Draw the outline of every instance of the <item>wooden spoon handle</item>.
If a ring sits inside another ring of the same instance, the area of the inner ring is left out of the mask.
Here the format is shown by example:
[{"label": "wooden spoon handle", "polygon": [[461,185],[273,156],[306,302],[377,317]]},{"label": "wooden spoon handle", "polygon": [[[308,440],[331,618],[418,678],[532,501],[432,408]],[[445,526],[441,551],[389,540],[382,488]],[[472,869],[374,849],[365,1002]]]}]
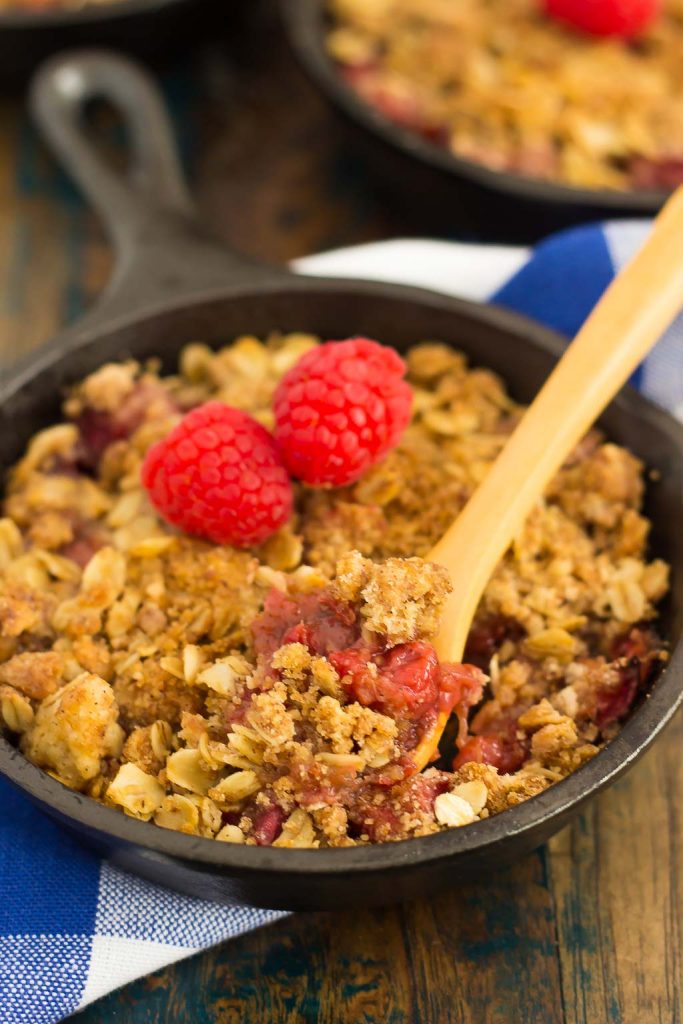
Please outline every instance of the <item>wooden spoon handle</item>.
[{"label": "wooden spoon handle", "polygon": [[451,573],[454,590],[448,602],[436,647],[442,660],[461,661],[467,635],[482,594],[496,566],[521,528],[539,497],[571,451],[683,306],[683,187],[676,192],[658,216],[648,240],[626,269],[615,279],[546,382],[487,475],[458,518],[430,554],[430,559],[445,566]]}]

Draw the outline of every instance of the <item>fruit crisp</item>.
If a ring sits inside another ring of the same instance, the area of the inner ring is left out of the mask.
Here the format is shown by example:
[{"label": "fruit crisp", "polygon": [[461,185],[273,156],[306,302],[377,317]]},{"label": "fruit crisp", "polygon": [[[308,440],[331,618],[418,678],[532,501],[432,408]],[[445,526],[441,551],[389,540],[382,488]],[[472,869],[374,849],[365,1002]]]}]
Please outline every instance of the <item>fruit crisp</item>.
[{"label": "fruit crisp", "polygon": [[[140,481],[143,457],[187,412],[210,399],[242,409],[271,430],[273,393],[281,378],[318,341],[304,334],[258,339],[243,336],[215,353],[200,343],[185,347],[177,376],[161,376],[157,364],[109,363],[74,388],[64,402],[64,422],[36,435],[10,474],[0,528],[0,707],[5,726],[29,759],[65,784],[131,816],[170,829],[229,842],[287,847],[342,847],[431,834],[495,814],[544,790],[591,758],[610,737],[667,656],[651,622],[667,586],[668,566],[645,557],[649,523],[641,513],[644,466],[629,452],[592,431],[573,452],[494,574],[481,601],[463,665],[439,664],[431,643],[450,584],[446,570],[423,559],[484,476],[522,413],[494,372],[469,367],[464,356],[441,343],[418,344],[406,354],[414,417],[395,448],[355,483],[331,490],[296,484],[293,519],[256,549],[238,549],[183,535],[157,516]],[[416,774],[412,754],[443,708],[454,711],[440,764]]]},{"label": "fruit crisp", "polygon": [[[603,37],[576,31],[543,11],[541,0],[372,0],[330,0],[329,7],[333,22],[326,45],[345,78],[358,95],[392,121],[450,149],[454,155],[500,170],[590,189],[673,189],[683,178],[683,0],[663,0],[661,12],[635,38]],[[582,7],[601,10],[605,0]],[[614,4],[621,13],[628,5]]]}]

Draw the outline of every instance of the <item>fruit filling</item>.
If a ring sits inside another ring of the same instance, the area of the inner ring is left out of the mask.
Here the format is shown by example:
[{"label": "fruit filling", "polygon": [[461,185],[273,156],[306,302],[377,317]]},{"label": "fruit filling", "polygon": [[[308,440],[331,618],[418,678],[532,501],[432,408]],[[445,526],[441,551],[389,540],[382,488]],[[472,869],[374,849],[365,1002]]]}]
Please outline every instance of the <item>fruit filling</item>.
[{"label": "fruit filling", "polygon": [[[651,686],[668,655],[656,629],[657,606],[668,590],[668,567],[647,555],[648,520],[643,516],[644,467],[634,455],[591,430],[563,466],[487,585],[460,665],[439,663],[433,644],[451,584],[447,572],[426,557],[488,470],[522,413],[497,376],[438,342],[415,345],[404,358],[370,338],[323,344],[307,334],[240,338],[216,352],[198,343],[184,348],[176,376],[160,376],[156,364],[108,363],[65,395],[63,422],[35,435],[9,476],[0,525],[0,714],[3,728],[29,759],[60,782],[134,818],[177,831],[230,843],[284,847],[343,847],[422,836],[470,824],[531,798],[593,758]],[[414,754],[443,710],[452,713],[437,762],[418,773]]]},{"label": "fruit filling", "polygon": [[[442,601],[449,589],[445,570],[421,561],[392,559],[378,566],[354,552],[338,563],[334,583],[313,593],[292,597],[275,590],[266,597],[263,612],[252,622],[251,633],[259,670],[266,679],[274,672],[276,678],[282,678],[281,664],[291,657],[313,664],[335,681],[334,696],[344,707],[355,706],[369,709],[394,722],[391,756],[381,767],[386,777],[389,763],[401,764],[404,775],[416,770],[412,755],[417,745],[431,733],[440,711],[455,712],[466,723],[468,709],[480,700],[486,676],[476,666],[440,664],[433,645],[425,639],[411,639],[431,635]],[[407,604],[404,622],[383,618],[385,606],[373,607],[373,591],[379,577],[390,584]],[[427,596],[423,610],[411,593],[411,578],[420,576]]]}]

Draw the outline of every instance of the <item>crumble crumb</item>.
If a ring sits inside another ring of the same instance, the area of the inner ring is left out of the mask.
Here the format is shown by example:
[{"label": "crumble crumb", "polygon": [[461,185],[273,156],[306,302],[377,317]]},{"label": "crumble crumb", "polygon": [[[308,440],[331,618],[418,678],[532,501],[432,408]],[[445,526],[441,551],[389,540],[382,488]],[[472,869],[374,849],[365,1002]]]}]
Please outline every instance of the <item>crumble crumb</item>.
[{"label": "crumble crumb", "polygon": [[390,558],[379,564],[361,556],[359,552],[352,551],[341,559],[336,568],[334,591],[344,601],[359,602],[365,628],[372,633],[387,637],[394,644],[408,642],[419,637],[432,638],[437,632],[443,605],[451,589],[447,570],[436,564],[426,562],[419,558],[402,559]]},{"label": "crumble crumb", "polygon": [[118,711],[112,689],[104,680],[91,674],[83,673],[41,703],[32,726],[23,736],[22,749],[30,759],[40,766],[50,769],[68,785],[78,789],[97,776],[104,758],[117,756],[121,751],[123,740],[123,731],[117,723]]}]

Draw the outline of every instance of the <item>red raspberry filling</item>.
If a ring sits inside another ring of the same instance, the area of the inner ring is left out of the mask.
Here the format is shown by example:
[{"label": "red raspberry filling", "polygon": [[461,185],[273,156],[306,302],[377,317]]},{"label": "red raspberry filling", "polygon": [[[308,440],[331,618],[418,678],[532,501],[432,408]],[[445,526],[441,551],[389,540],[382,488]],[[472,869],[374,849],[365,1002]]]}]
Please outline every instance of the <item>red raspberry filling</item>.
[{"label": "red raspberry filling", "polygon": [[449,790],[449,775],[432,771],[428,777],[422,774],[415,775],[405,781],[394,790],[393,797],[387,801],[380,787],[372,785],[365,787],[349,810],[349,819],[355,827],[355,834],[367,834],[372,842],[379,842],[402,837],[403,827],[401,818],[407,813],[412,814],[416,810],[433,814],[436,797]]},{"label": "red raspberry filling", "polygon": [[292,513],[293,497],[291,483],[271,435],[248,414],[213,400],[193,410],[164,438],[149,449],[143,465],[142,480],[155,507],[166,520],[189,534],[204,537],[216,543],[243,547],[258,544],[287,522]]},{"label": "red raspberry filling", "polygon": [[515,739],[502,735],[471,736],[465,743],[455,758],[452,767],[455,772],[465,764],[471,762],[491,765],[503,774],[514,773],[519,769],[528,755],[528,751],[524,745]]},{"label": "red raspberry filling", "polygon": [[255,650],[260,658],[269,660],[277,649],[284,644],[299,642],[304,644],[314,655],[326,655],[331,651],[346,648],[358,641],[360,632],[355,613],[351,606],[338,601],[325,590],[293,597],[274,589],[267,594],[263,612],[250,624]]},{"label": "red raspberry filling", "polygon": [[433,725],[439,711],[454,711],[464,721],[468,710],[481,698],[484,676],[476,666],[441,664],[433,646],[425,641],[414,641],[387,648],[378,636],[376,643],[369,643],[362,638],[357,614],[353,606],[337,599],[326,588],[311,594],[290,596],[274,590],[269,593],[262,614],[253,621],[251,627],[254,647],[260,661],[269,665],[273,653],[284,644],[302,642],[313,654],[326,656],[339,675],[350,699],[394,718],[400,726],[399,742],[403,754],[409,754]]},{"label": "red raspberry filling", "polygon": [[274,804],[269,807],[257,811],[254,817],[253,834],[257,845],[262,846],[270,846],[278,836],[282,829],[282,825],[286,816],[284,811],[278,804]]},{"label": "red raspberry filling", "polygon": [[410,420],[412,401],[412,389],[403,379],[405,364],[395,351],[366,338],[354,338],[346,341],[326,343],[306,353],[282,379],[275,393],[274,404],[276,423],[275,436],[290,474],[308,484],[342,486],[354,481],[386,455],[397,443]]},{"label": "red raspberry filling", "polygon": [[377,654],[368,649],[352,649],[331,653],[329,660],[341,677],[348,680],[345,685],[350,697],[357,702],[395,716],[415,717],[426,708],[436,706],[439,694],[439,664],[433,645],[420,641],[397,645],[385,654]]},{"label": "red raspberry filling", "polygon": [[650,652],[656,647],[657,639],[655,632],[645,627],[634,627],[617,637],[612,644],[611,657],[615,659],[622,659],[625,663],[618,668],[618,685],[599,689],[595,695],[595,704],[592,713],[599,728],[603,729],[622,719],[632,707],[639,693],[643,691],[651,680],[657,667],[658,660],[649,656]]},{"label": "red raspberry filling", "polygon": [[91,408],[85,408],[78,418],[77,423],[80,435],[77,449],[78,463],[81,468],[88,470],[96,469],[102,455],[109,445],[119,440],[130,437],[145,420],[147,412],[152,405],[159,414],[165,412],[170,416],[178,412],[178,408],[167,390],[159,381],[143,380],[138,382],[116,410],[108,412],[101,411]]}]

